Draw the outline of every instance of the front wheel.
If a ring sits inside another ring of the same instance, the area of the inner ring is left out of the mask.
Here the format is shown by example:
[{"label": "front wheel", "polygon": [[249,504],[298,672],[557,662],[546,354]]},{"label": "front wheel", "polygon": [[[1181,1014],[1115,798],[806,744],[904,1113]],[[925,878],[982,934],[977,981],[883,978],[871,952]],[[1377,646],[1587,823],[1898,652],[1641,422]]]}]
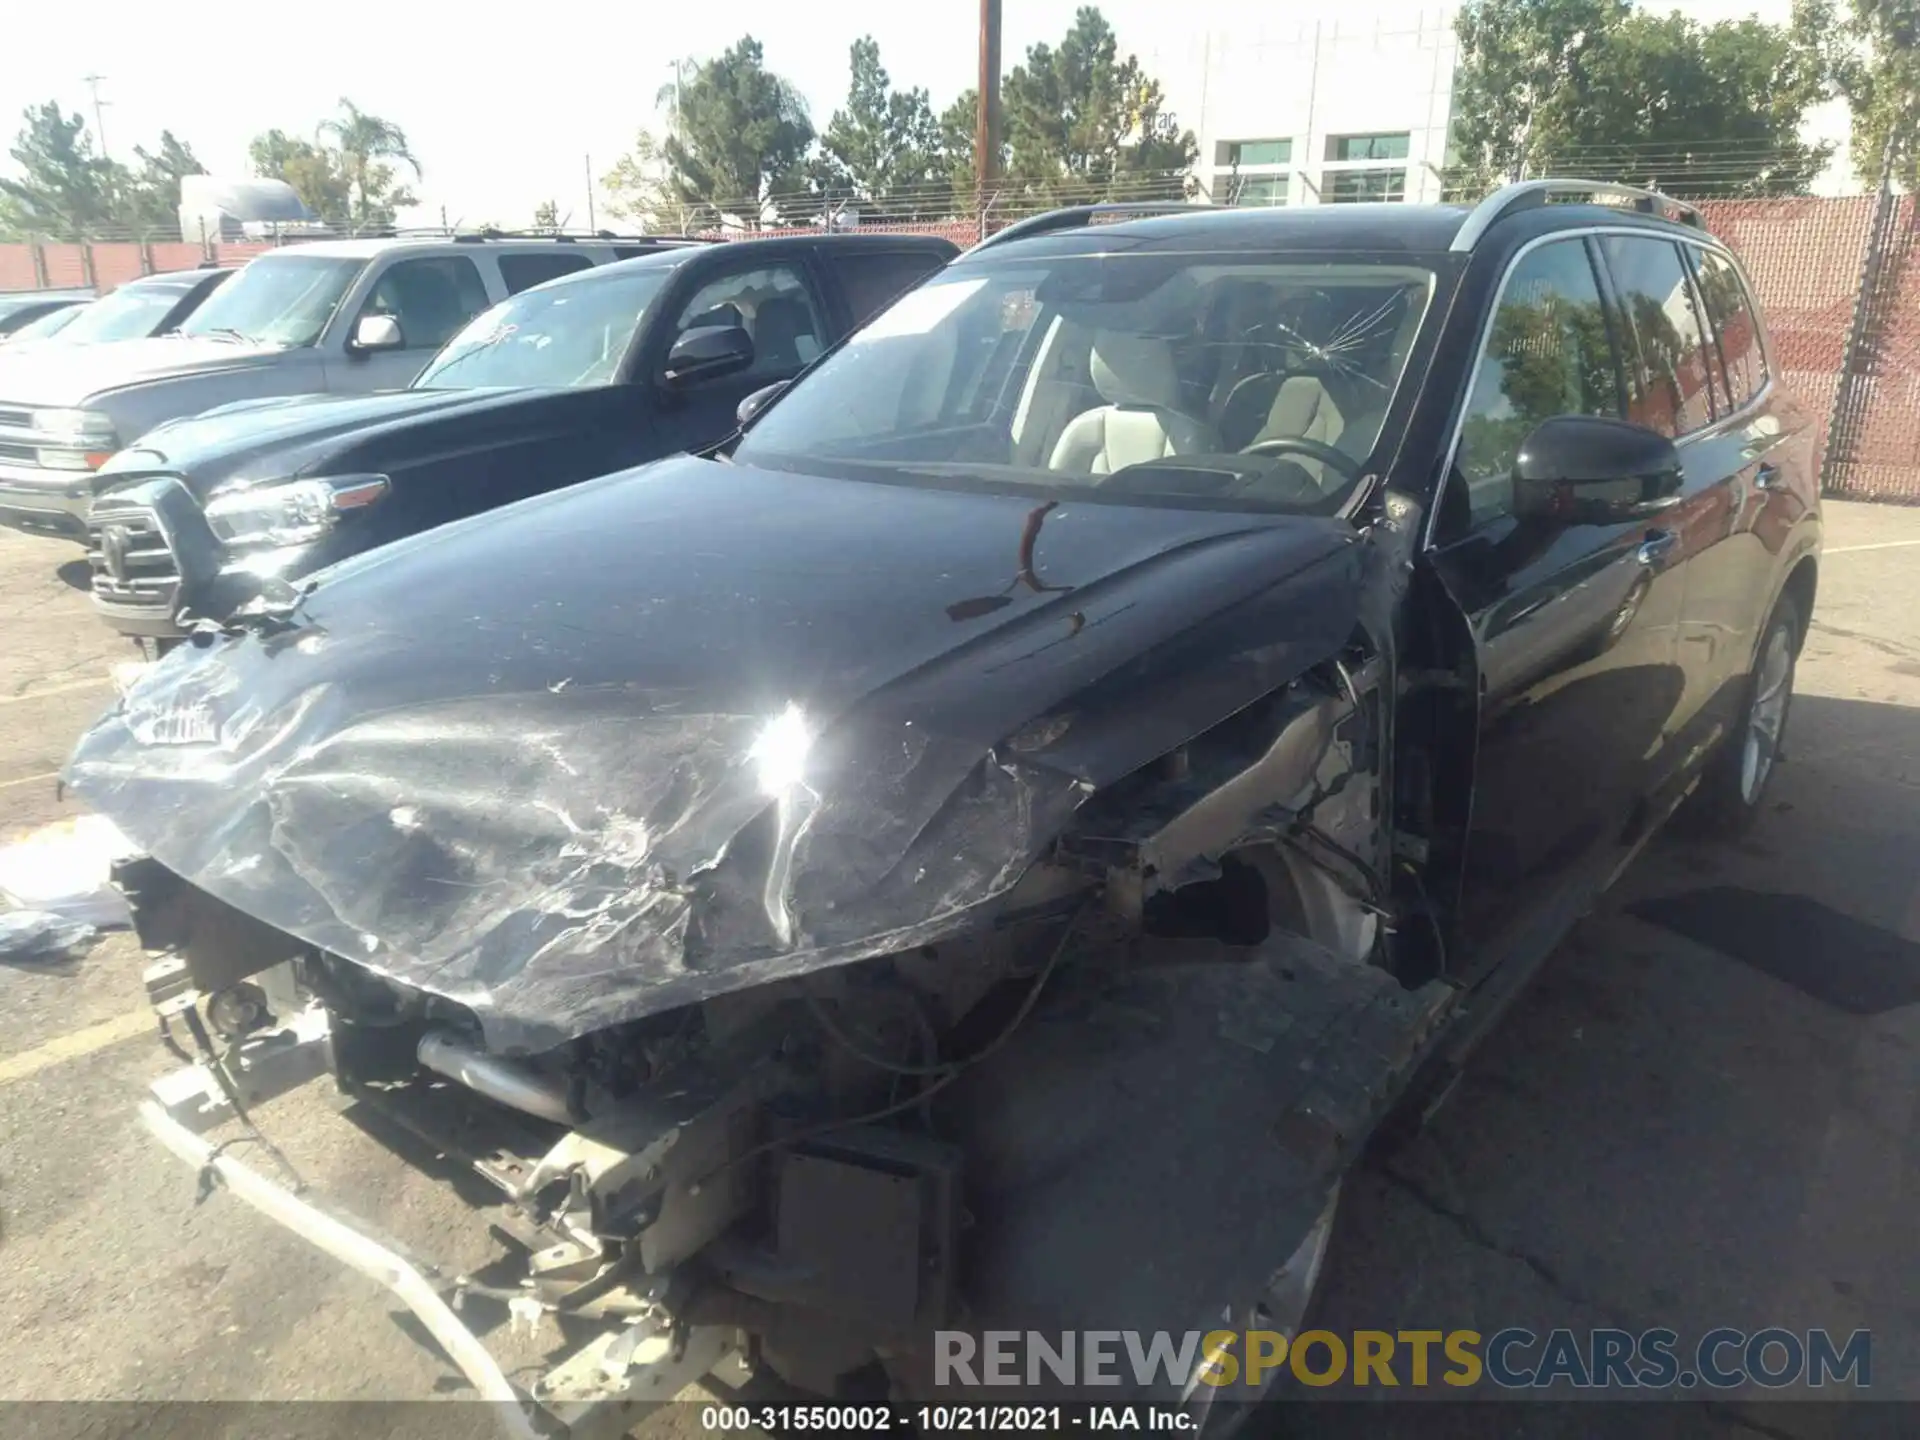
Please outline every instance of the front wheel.
[{"label": "front wheel", "polygon": [[1747,681],[1739,723],[1713,757],[1689,808],[1688,827],[1700,833],[1731,835],[1744,829],[1757,813],[1782,752],[1804,619],[1794,598],[1782,595],[1772,614]]}]

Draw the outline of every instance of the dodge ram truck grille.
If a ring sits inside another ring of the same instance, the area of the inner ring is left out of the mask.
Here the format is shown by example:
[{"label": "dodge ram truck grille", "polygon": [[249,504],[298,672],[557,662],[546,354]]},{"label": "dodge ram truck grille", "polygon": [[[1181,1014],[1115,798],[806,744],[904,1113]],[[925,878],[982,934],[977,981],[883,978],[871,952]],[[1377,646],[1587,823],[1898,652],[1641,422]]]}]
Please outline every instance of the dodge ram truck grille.
[{"label": "dodge ram truck grille", "polygon": [[23,408],[0,404],[0,428],[31,430],[31,412]]},{"label": "dodge ram truck grille", "polygon": [[92,573],[92,591],[97,600],[114,607],[170,612],[176,603],[180,582],[177,564],[157,515],[143,507],[106,507],[96,504],[88,523],[88,557]]}]

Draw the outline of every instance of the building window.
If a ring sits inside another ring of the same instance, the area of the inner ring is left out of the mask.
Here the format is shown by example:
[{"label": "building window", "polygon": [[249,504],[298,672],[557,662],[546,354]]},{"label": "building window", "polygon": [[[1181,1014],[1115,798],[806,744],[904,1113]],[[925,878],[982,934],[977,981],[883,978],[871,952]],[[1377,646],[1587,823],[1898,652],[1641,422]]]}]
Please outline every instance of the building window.
[{"label": "building window", "polygon": [[1327,173],[1322,199],[1327,203],[1346,203],[1376,201],[1404,201],[1407,172],[1403,169],[1366,169]]},{"label": "building window", "polygon": [[1228,172],[1213,175],[1211,194],[1214,204],[1232,204],[1242,206],[1274,206],[1288,203],[1289,175],[1238,175]]},{"label": "building window", "polygon": [[1404,160],[1409,157],[1409,132],[1332,136],[1328,139],[1326,159],[1331,162],[1347,162]]},{"label": "building window", "polygon": [[1255,140],[1221,141],[1216,144],[1216,167],[1250,167],[1284,165],[1291,162],[1291,139],[1259,139]]}]

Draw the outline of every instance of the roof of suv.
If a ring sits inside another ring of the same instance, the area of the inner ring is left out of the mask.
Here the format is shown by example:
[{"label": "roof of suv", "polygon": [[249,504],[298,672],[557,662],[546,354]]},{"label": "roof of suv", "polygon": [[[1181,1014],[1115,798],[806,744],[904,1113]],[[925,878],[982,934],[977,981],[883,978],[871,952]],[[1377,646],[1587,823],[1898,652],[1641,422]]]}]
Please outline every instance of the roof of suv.
[{"label": "roof of suv", "polygon": [[[1527,218],[1528,223],[1513,228],[1535,234],[1549,229],[1626,224],[1700,237],[1706,234],[1695,210],[1655,193],[1596,182],[1538,181],[1507,186],[1475,205],[1368,202],[1286,207],[1216,207],[1160,204],[1092,206],[1047,213],[1016,225],[975,248],[991,254],[1004,242],[1018,241],[1025,252],[1082,253],[1122,244],[1155,249],[1199,241],[1218,249],[1431,253],[1471,249],[1503,223]],[[1602,196],[1634,200],[1634,207],[1600,202]],[[1096,224],[1101,210],[1111,211],[1117,218]]]},{"label": "roof of suv", "polygon": [[560,245],[607,248],[612,246],[649,243],[643,238],[601,239],[597,237],[559,240],[538,238],[458,238],[450,236],[386,236],[343,239],[300,241],[266,252],[268,256],[278,254],[302,255],[325,259],[366,259],[400,248],[442,248],[464,252],[474,248],[524,247],[531,249],[549,249]]}]

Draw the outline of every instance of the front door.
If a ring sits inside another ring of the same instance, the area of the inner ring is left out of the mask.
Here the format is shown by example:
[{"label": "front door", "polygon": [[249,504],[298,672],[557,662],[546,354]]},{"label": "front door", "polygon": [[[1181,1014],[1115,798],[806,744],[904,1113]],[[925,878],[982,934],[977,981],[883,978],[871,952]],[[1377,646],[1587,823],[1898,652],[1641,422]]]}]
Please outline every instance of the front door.
[{"label": "front door", "polygon": [[[472,260],[463,254],[403,258],[390,263],[372,285],[347,332],[347,352],[343,361],[327,363],[328,389],[334,392],[361,393],[405,388],[450,338],[491,304],[484,280]],[[355,351],[351,337],[361,317],[386,314],[397,322],[403,339],[401,348],[374,352]]]},{"label": "front door", "polygon": [[1682,696],[1676,643],[1683,587],[1678,536],[1659,520],[1587,525],[1515,516],[1510,475],[1521,443],[1538,423],[1561,414],[1622,416],[1624,402],[1616,317],[1603,300],[1591,242],[1575,235],[1541,243],[1516,259],[1501,289],[1461,421],[1441,533],[1433,557],[1435,570],[1470,623],[1479,667],[1479,740],[1458,918],[1466,970],[1512,924],[1618,846],[1662,763],[1664,737]]},{"label": "front door", "polygon": [[[722,440],[735,430],[737,405],[748,395],[774,382],[790,379],[829,345],[831,332],[822,300],[807,270],[797,262],[755,258],[750,244],[741,246],[730,268],[707,277],[690,296],[674,307],[671,320],[649,346],[651,374],[661,396],[656,415],[662,454],[698,450]],[[721,324],[745,327],[754,345],[754,361],[741,372],[669,387],[660,374],[672,342],[689,329]]]}]

